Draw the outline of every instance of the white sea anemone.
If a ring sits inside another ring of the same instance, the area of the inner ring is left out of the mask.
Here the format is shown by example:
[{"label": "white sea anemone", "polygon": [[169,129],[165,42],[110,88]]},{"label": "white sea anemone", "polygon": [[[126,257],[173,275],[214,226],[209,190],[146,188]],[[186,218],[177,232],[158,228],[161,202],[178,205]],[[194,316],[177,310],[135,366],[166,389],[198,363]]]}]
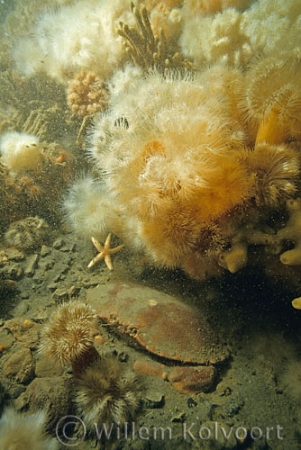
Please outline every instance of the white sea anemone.
[{"label": "white sea anemone", "polygon": [[203,16],[199,14],[187,19],[184,24],[182,33],[179,42],[181,49],[185,56],[193,60],[197,67],[201,67],[204,63],[211,64],[218,62],[233,67],[237,67],[244,66],[252,57],[253,53],[244,29],[241,25],[243,16],[242,13],[233,8],[229,8],[213,16]]},{"label": "white sea anemone", "polygon": [[69,224],[76,234],[90,239],[92,235],[102,239],[108,232],[105,217],[109,210],[108,204],[106,206],[105,198],[102,194],[102,187],[101,183],[97,182],[90,176],[85,177],[80,179],[73,184],[67,196],[64,201],[64,206],[66,221]]},{"label": "white sea anemone", "polygon": [[0,136],[0,150],[2,155],[1,160],[3,164],[7,166],[10,171],[15,172],[20,172],[27,169],[36,169],[39,164],[43,159],[43,155],[39,144],[39,140],[37,136],[25,133],[23,132],[9,131]]},{"label": "white sea anemone", "polygon": [[31,36],[21,39],[16,43],[13,53],[14,59],[18,70],[28,76],[40,71],[46,72],[50,76],[60,81],[64,81],[70,79],[74,73],[84,70],[90,70],[101,74],[104,79],[121,63],[124,57],[122,42],[117,32],[119,20],[123,13],[128,7],[128,2],[124,0],[104,1],[79,0],[70,4],[63,5],[55,10],[49,11],[37,18],[35,27],[31,32]]},{"label": "white sea anemone", "polygon": [[7,408],[4,412],[0,420],[0,448],[10,450],[58,450],[58,442],[57,440],[46,435],[44,431],[46,416],[44,412],[40,412],[33,414],[21,414],[16,412],[11,408]]}]

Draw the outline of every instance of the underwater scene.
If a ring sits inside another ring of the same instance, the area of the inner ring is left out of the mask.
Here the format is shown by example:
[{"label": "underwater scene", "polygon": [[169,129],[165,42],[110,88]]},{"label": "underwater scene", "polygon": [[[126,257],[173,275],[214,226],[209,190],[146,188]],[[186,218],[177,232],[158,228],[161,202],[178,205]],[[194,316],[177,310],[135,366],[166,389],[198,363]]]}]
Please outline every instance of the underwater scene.
[{"label": "underwater scene", "polygon": [[0,0],[0,450],[126,449],[139,450],[199,449],[212,450],[296,450],[301,448],[301,0]]}]

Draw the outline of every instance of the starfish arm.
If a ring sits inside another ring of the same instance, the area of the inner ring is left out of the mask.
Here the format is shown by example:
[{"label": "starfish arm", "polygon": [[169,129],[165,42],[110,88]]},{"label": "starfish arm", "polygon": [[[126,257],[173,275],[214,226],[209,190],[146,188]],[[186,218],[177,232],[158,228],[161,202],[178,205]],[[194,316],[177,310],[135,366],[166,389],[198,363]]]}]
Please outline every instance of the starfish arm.
[{"label": "starfish arm", "polygon": [[98,262],[104,258],[105,258],[105,256],[104,252],[101,252],[93,258],[88,265],[88,268],[91,268],[92,267]]},{"label": "starfish arm", "polygon": [[109,254],[105,255],[104,260],[106,265],[109,270],[113,270],[113,265],[111,260],[111,256],[112,255]]},{"label": "starfish arm", "polygon": [[92,236],[91,239],[91,240],[93,244],[100,253],[103,252],[104,248],[99,242],[99,241]]},{"label": "starfish arm", "polygon": [[104,245],[104,249],[109,250],[110,250],[111,238],[111,233],[109,233],[107,237]]},{"label": "starfish arm", "polygon": [[125,244],[121,244],[123,245],[120,245],[112,249],[111,248],[109,252],[110,254],[111,255],[117,252],[123,248]]}]

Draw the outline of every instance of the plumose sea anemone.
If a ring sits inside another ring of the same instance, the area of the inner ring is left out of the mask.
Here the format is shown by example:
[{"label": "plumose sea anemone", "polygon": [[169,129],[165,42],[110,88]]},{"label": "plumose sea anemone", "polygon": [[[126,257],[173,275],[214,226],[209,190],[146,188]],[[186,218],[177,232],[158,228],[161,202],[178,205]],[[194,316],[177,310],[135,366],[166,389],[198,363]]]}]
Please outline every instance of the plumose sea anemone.
[{"label": "plumose sea anemone", "polygon": [[64,304],[59,307],[53,315],[49,322],[42,330],[40,351],[46,356],[63,365],[71,364],[74,377],[78,376],[81,372],[95,360],[99,359],[99,355],[94,346],[93,336],[97,334],[97,316],[90,306],[77,301],[73,301]]},{"label": "plumose sea anemone", "polygon": [[141,397],[141,385],[137,377],[133,372],[126,369],[123,363],[120,363],[116,357],[112,355],[105,355],[99,360],[95,362],[84,370],[76,382],[77,393],[76,394],[76,403],[85,423],[88,427],[92,428],[93,424],[107,423],[105,424],[130,422],[134,419],[140,407]]},{"label": "plumose sea anemone", "polygon": [[0,448],[3,450],[58,450],[59,446],[57,439],[52,438],[45,433],[44,426],[46,420],[46,416],[44,412],[40,412],[32,414],[24,414],[18,413],[12,408],[6,408],[0,420]]},{"label": "plumose sea anemone", "polygon": [[11,172],[18,173],[28,169],[36,169],[42,161],[43,157],[41,146],[40,147],[38,137],[24,132],[8,131],[1,136],[0,142],[1,160],[4,165],[6,165]]}]

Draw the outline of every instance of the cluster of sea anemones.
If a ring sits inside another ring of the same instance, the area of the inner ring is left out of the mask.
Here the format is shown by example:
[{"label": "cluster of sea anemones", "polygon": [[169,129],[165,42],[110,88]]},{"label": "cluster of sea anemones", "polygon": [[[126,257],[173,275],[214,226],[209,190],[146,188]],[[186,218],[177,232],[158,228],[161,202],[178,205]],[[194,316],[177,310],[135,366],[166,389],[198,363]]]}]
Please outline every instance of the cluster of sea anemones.
[{"label": "cluster of sea anemones", "polygon": [[94,345],[94,337],[97,333],[97,314],[89,305],[76,301],[72,301],[59,306],[47,325],[43,329],[41,337],[41,352],[55,361],[64,365],[71,364],[76,387],[75,402],[87,426],[92,428],[94,423],[102,423],[125,422],[132,420],[140,409],[141,386],[136,376],[119,361],[115,355],[100,355]]},{"label": "cluster of sea anemones", "polygon": [[[123,96],[119,95],[112,89],[109,109],[96,119],[92,132],[89,152],[103,175],[101,183],[91,182],[82,212],[96,195],[98,205],[105,205],[98,214],[95,208],[89,218],[101,235],[108,228],[136,249],[143,250],[150,259],[165,267],[181,267],[191,275],[200,278],[219,273],[225,248],[230,248],[235,241],[235,234],[241,235],[241,229],[253,222],[253,229],[262,226],[253,205],[262,208],[262,221],[267,217],[265,209],[284,207],[285,201],[297,192],[297,179],[301,168],[296,146],[286,136],[294,137],[293,128],[284,124],[285,129],[274,130],[271,122],[276,113],[276,127],[279,119],[293,114],[299,103],[293,100],[292,92],[298,99],[298,88],[294,89],[296,64],[291,68],[286,60],[281,66],[284,74],[289,70],[294,74],[292,85],[277,80],[275,99],[270,91],[264,101],[260,96],[255,101],[256,81],[252,81],[246,90],[245,85],[253,72],[256,79],[256,69],[252,67],[245,77],[240,71],[220,65],[205,70],[200,74],[180,74],[174,71],[164,75],[155,72],[143,77],[136,77],[131,86],[127,86]],[[82,227],[77,206],[83,201],[76,201],[72,189],[65,203],[75,230],[81,231]],[[246,254],[248,243],[254,240],[246,238],[242,246]],[[125,78],[129,68],[123,71]]]}]

